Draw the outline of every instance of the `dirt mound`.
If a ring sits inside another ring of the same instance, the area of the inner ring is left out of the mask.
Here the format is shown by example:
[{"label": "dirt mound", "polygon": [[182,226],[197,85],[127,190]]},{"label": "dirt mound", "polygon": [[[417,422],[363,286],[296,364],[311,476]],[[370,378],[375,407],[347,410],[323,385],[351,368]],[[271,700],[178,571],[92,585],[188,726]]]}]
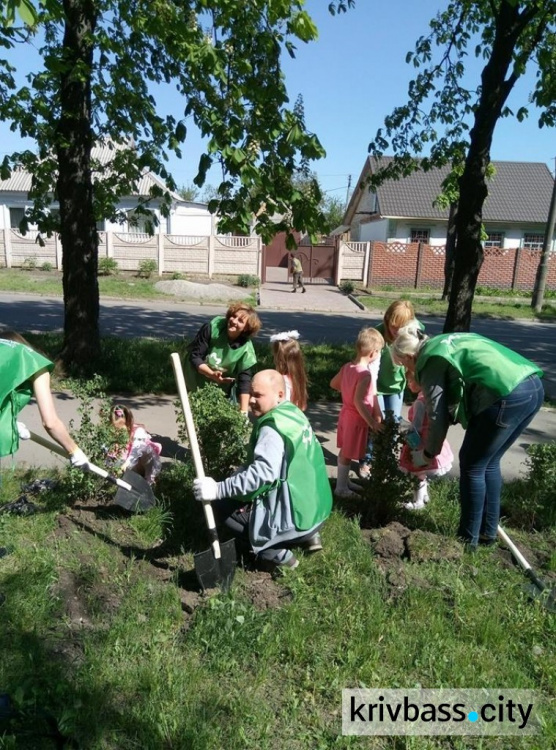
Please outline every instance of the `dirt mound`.
[{"label": "dirt mound", "polygon": [[243,300],[247,295],[247,290],[219,283],[199,283],[182,280],[170,280],[166,281],[160,281],[155,284],[155,289],[162,293],[182,298],[222,301],[232,300]]}]

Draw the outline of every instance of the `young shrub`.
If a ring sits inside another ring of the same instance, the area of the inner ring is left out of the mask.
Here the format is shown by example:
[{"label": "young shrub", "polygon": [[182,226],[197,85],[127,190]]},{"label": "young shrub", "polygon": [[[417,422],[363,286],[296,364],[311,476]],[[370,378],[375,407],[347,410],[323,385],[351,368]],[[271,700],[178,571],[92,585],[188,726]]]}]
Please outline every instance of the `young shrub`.
[{"label": "young shrub", "polygon": [[[78,411],[81,417],[81,423],[77,430],[73,430],[73,420],[70,424],[70,429],[77,444],[85,453],[91,462],[113,472],[107,464],[107,455],[109,451],[115,451],[124,447],[128,439],[125,431],[115,429],[111,426],[109,418],[111,402],[105,393],[103,380],[98,374],[87,381],[71,381],[71,388],[73,395],[81,401]],[[86,473],[76,469],[71,469],[66,472],[60,484],[59,492],[68,503],[95,498],[103,499],[113,491],[108,483],[104,482],[95,475]],[[97,411],[99,418],[98,423],[93,421],[92,417],[95,412],[94,400],[100,400],[100,407]]]},{"label": "young shrub", "polygon": [[103,257],[98,259],[98,275],[103,275],[107,276],[115,274],[118,272],[118,263],[114,258],[110,257]]},{"label": "young shrub", "polygon": [[157,270],[157,262],[153,259],[145,259],[139,263],[138,267],[137,276],[141,278],[145,278],[149,279]]},{"label": "young shrub", "polygon": [[[251,427],[239,410],[238,406],[230,402],[224,392],[214,384],[209,384],[193,392],[189,396],[205,473],[218,481],[228,476],[245,461],[247,453],[247,443]],[[179,429],[178,433],[181,440],[187,443],[187,434],[180,402],[176,402],[177,418]]]},{"label": "young shrub", "polygon": [[184,279],[184,275],[178,272],[175,272],[171,274],[170,279],[173,280],[180,280]]},{"label": "young shrub", "polygon": [[355,290],[355,283],[351,280],[344,280],[339,283],[339,288],[342,293],[346,295],[352,294]]},{"label": "young shrub", "polygon": [[502,503],[504,513],[509,519],[512,524],[526,529],[539,531],[545,528],[550,528],[556,524],[556,442],[532,445],[528,447],[526,463],[528,470],[526,478],[507,486],[504,491]]},{"label": "young shrub", "polygon": [[259,286],[260,281],[258,277],[254,275],[248,274],[242,274],[238,276],[237,283],[238,286],[246,288],[251,287],[255,287]]},{"label": "young shrub", "polygon": [[30,256],[26,258],[25,258],[22,264],[22,269],[27,270],[35,270],[37,267],[37,257],[35,256]]},{"label": "young shrub", "polygon": [[44,262],[41,266],[41,270],[47,272],[51,272],[53,269],[53,264],[47,261],[48,262]]},{"label": "young shrub", "polygon": [[399,470],[399,454],[404,441],[399,431],[399,425],[392,416],[388,415],[383,422],[383,429],[373,436],[373,447],[372,468],[370,478],[364,482],[364,491],[365,507],[362,517],[362,526],[368,528],[384,525],[395,519],[399,518],[403,504],[411,499],[414,486],[411,477]]}]

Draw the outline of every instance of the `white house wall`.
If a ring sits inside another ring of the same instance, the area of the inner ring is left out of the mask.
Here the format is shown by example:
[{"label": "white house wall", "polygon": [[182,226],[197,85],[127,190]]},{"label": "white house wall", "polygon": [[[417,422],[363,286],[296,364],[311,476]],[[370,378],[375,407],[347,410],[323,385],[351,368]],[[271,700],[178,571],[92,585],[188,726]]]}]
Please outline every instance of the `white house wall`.
[{"label": "white house wall", "polygon": [[169,218],[169,233],[175,235],[206,236],[213,234],[212,225],[213,217],[208,210],[197,206],[187,206],[179,205],[171,214]]},{"label": "white house wall", "polygon": [[382,220],[368,222],[360,225],[359,241],[386,241],[388,229],[388,219],[380,219]]}]

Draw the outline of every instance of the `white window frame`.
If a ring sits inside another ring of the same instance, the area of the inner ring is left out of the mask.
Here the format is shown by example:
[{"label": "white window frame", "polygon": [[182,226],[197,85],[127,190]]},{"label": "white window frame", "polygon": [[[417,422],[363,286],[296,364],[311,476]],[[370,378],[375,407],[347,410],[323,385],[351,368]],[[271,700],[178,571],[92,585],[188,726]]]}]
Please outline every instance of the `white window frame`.
[{"label": "white window frame", "polygon": [[[534,250],[542,250],[544,243],[544,234],[537,232],[525,232],[523,236],[522,245],[523,249]],[[539,238],[541,239],[530,239],[531,237]]]},{"label": "white window frame", "polygon": [[[429,228],[410,228],[410,243],[421,243],[426,245],[430,244],[430,238],[431,232]],[[418,235],[424,235],[420,237]]]},{"label": "white window frame", "polygon": [[[503,232],[495,231],[490,231],[492,232],[487,232],[488,238],[483,241],[483,248],[503,248],[505,236]],[[496,237],[496,239],[492,239],[492,237]]]}]

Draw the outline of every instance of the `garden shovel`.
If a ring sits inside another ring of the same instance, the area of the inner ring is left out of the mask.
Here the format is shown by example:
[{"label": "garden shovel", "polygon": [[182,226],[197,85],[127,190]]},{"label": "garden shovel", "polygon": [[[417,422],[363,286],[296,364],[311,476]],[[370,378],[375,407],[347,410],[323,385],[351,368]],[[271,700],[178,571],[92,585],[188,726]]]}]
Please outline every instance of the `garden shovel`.
[{"label": "garden shovel", "polygon": [[[223,591],[228,591],[235,574],[237,559],[234,539],[230,540],[221,545],[218,538],[212,506],[208,500],[202,503],[209,534],[211,549],[194,555],[195,572],[200,585],[203,590],[220,586]],[[189,401],[179,354],[171,353],[171,359],[185,419],[186,427],[197,479],[203,479],[205,475],[192,414]]]},{"label": "garden shovel", "polygon": [[547,583],[540,579],[522,554],[503,529],[498,525],[497,533],[502,542],[506,545],[531,582],[527,585],[525,590],[531,598],[540,600],[544,607],[551,612],[556,612],[556,591],[553,587],[551,590]]},{"label": "garden shovel", "polygon": [[[118,486],[113,503],[131,512],[145,512],[155,505],[156,500],[151,487],[145,479],[131,469],[126,470],[122,479],[113,476],[100,467],[89,462],[87,470]],[[69,454],[60,446],[30,431],[30,439],[34,442],[67,459]]]}]

